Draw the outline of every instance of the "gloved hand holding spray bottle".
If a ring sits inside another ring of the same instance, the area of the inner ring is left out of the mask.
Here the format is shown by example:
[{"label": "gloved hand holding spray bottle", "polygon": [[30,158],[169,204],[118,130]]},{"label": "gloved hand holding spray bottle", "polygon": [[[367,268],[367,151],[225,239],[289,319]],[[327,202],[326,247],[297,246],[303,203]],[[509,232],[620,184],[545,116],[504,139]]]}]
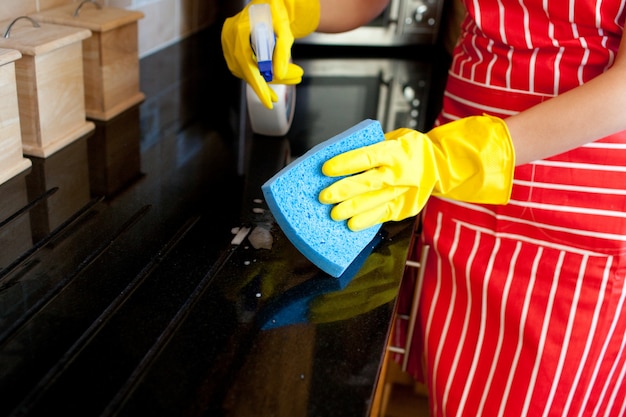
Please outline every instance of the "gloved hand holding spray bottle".
[{"label": "gloved hand holding spray bottle", "polygon": [[[317,28],[320,20],[320,5],[318,0],[251,0],[239,13],[225,20],[222,30],[221,39],[223,53],[227,65],[232,74],[246,82],[256,95],[248,99],[248,108],[254,121],[253,130],[263,134],[280,135],[286,133],[291,122],[295,97],[295,87],[289,92],[287,88],[302,81],[303,69],[291,62],[291,49],[295,39],[307,36]],[[272,85],[268,83],[260,73],[258,61],[270,60]],[[280,129],[263,129],[263,118],[268,125],[273,118],[285,121]],[[265,110],[272,110],[268,113],[262,111],[261,106],[256,106],[259,99]],[[263,6],[253,12],[249,11],[258,6]],[[285,93],[278,94],[284,87]]]}]

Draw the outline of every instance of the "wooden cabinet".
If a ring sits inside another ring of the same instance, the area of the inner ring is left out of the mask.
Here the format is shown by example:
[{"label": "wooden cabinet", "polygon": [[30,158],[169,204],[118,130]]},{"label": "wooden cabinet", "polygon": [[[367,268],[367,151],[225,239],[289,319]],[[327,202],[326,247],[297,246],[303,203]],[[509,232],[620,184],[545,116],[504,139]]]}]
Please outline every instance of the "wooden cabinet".
[{"label": "wooden cabinet", "polygon": [[23,157],[21,139],[20,123],[17,96],[17,91],[15,69],[14,61],[18,60],[22,56],[19,52],[15,50],[0,49],[0,97],[3,97],[0,101],[0,185],[31,166],[30,160]]},{"label": "wooden cabinet", "polygon": [[92,36],[82,41],[85,79],[85,99],[86,113],[89,118],[97,120],[109,120],[129,108],[143,101],[145,95],[140,92],[139,79],[138,28],[137,22],[144,16],[141,12],[109,7],[104,7],[92,2],[83,2],[79,4],[75,3],[42,12],[33,16],[40,21],[86,29],[92,31]]},{"label": "wooden cabinet", "polygon": [[41,23],[29,18],[21,17],[12,21],[0,22],[0,29],[10,28],[8,36],[0,38],[0,48],[15,49],[23,56],[15,62],[17,92],[23,151],[24,154],[40,157],[47,157],[94,129],[94,124],[86,120],[84,98],[82,52],[81,41],[92,35],[89,30]]}]

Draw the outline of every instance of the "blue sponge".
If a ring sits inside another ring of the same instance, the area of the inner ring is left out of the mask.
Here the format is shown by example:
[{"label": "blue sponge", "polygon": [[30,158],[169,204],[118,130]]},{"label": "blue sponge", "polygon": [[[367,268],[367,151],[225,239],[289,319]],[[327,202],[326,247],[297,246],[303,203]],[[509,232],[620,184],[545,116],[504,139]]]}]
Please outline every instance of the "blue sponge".
[{"label": "blue sponge", "polygon": [[339,179],[325,176],[321,169],[323,163],[332,157],[349,150],[372,144],[384,140],[384,134],[379,122],[368,119],[316,146],[281,170],[261,187],[267,203],[274,217],[284,233],[296,248],[315,265],[333,277],[339,277],[346,270],[359,254],[377,234],[380,224],[358,232],[351,231],[347,226],[347,221],[336,222],[330,218],[331,205],[326,205],[319,202],[318,198],[319,192]]}]

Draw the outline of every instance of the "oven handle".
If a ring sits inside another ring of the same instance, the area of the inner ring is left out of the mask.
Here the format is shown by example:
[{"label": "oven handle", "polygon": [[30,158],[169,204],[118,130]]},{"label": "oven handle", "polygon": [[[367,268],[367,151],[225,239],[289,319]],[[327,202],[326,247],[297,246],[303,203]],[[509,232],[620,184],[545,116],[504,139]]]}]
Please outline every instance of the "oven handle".
[{"label": "oven handle", "polygon": [[379,90],[377,108],[377,118],[383,128],[385,134],[390,128],[388,125],[390,116],[391,94],[391,86],[394,78],[387,80],[384,79],[384,75],[382,72],[380,75]]}]

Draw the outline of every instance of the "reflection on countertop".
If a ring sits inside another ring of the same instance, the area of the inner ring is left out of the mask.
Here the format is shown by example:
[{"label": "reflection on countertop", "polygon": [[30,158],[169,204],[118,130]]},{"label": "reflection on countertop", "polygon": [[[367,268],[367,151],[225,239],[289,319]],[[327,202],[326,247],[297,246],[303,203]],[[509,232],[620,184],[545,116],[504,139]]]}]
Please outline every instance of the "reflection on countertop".
[{"label": "reflection on countertop", "polygon": [[[262,198],[260,185],[289,160],[288,139],[257,137],[241,121],[240,83],[229,74],[222,60],[216,27],[141,60],[141,78],[145,101],[107,122],[97,122],[95,131],[45,159],[32,158],[32,167],[0,186],[0,391],[0,415],[167,416],[182,415],[227,416],[366,416],[374,390],[412,226],[410,221],[386,226],[368,251],[341,280],[325,275],[298,253],[274,222]],[[260,228],[271,237],[271,246],[255,247],[249,238],[233,243],[233,231]]]}]

